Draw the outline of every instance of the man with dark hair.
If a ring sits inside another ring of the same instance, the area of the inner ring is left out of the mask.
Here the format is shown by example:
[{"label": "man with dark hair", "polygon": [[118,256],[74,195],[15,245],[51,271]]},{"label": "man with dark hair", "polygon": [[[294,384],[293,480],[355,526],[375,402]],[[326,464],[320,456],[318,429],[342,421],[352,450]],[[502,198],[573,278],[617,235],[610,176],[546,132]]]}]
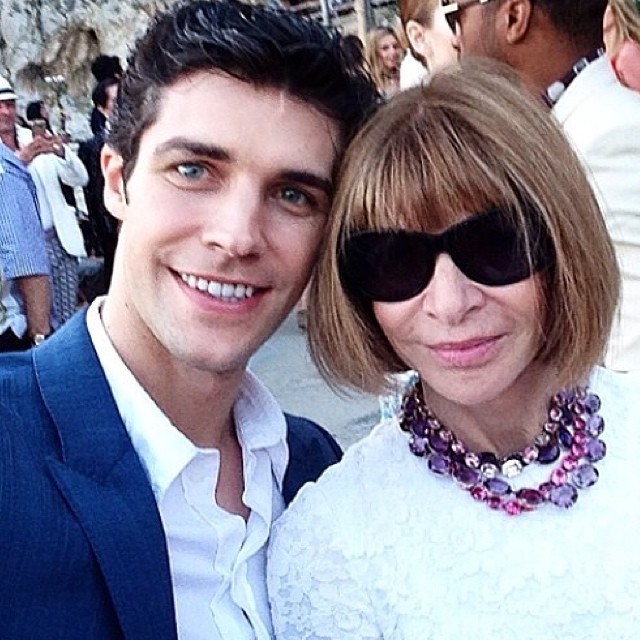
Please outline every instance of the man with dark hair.
[{"label": "man with dark hair", "polygon": [[606,364],[616,370],[640,369],[640,216],[640,147],[638,143],[640,128],[640,96],[619,84],[604,53],[602,27],[607,0],[462,0],[445,4],[444,11],[457,36],[457,45],[462,56],[479,55],[490,57],[510,65],[517,73],[524,84],[551,108],[584,164],[602,208],[622,268],[623,292],[619,321],[612,334]]},{"label": "man with dark hair", "polygon": [[104,135],[106,126],[113,110],[118,89],[119,79],[113,78],[107,78],[97,83],[92,93],[92,102],[94,106],[90,118],[90,124],[91,130],[94,135]]},{"label": "man with dark hair", "polygon": [[118,232],[117,222],[104,205],[104,179],[100,165],[100,155],[106,139],[118,91],[119,79],[108,78],[98,83],[92,94],[94,109],[91,118],[91,128],[95,135],[79,144],[78,154],[88,173],[88,181],[84,191],[88,215],[88,225],[85,229],[85,240],[89,250],[103,258],[101,283],[97,288],[99,294],[106,293],[110,284]]},{"label": "man with dark hair", "polygon": [[224,0],[181,4],[157,17],[135,48],[120,87],[111,135],[102,153],[107,208],[122,222],[111,289],[31,354],[0,357],[0,556],[0,628],[5,638],[33,638],[162,640],[203,638],[234,640],[271,638],[272,632],[265,584],[265,547],[272,523],[299,488],[339,458],[339,447],[324,430],[306,420],[284,415],[269,392],[246,368],[248,359],[288,315],[305,286],[324,231],[342,149],[377,103],[376,91],[358,65],[345,62],[339,35],[283,11]]}]

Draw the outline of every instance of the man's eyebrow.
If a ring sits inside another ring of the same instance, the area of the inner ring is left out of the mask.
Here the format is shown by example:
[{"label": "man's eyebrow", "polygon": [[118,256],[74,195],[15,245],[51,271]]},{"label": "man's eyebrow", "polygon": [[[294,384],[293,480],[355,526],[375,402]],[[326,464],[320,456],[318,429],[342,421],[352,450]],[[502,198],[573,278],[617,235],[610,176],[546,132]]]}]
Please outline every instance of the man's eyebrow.
[{"label": "man's eyebrow", "polygon": [[282,172],[281,176],[283,180],[299,183],[323,191],[327,197],[331,197],[333,194],[334,188],[331,180],[324,178],[310,172],[293,170],[290,170]]},{"label": "man's eyebrow", "polygon": [[174,151],[178,151],[187,152],[192,155],[196,156],[205,157],[217,160],[223,160],[227,161],[231,160],[231,155],[223,148],[215,145],[211,145],[180,137],[176,137],[163,142],[156,147],[153,153],[157,155]]},{"label": "man's eyebrow", "polygon": [[[221,147],[204,143],[181,137],[176,137],[163,142],[156,147],[154,151],[154,155],[159,155],[175,151],[187,152],[194,156],[204,157],[216,160],[228,161],[232,160],[232,156],[228,151]],[[334,188],[332,180],[320,176],[311,172],[296,170],[283,170],[280,175],[281,180],[294,182],[308,186],[322,191],[330,198],[333,194]]]}]

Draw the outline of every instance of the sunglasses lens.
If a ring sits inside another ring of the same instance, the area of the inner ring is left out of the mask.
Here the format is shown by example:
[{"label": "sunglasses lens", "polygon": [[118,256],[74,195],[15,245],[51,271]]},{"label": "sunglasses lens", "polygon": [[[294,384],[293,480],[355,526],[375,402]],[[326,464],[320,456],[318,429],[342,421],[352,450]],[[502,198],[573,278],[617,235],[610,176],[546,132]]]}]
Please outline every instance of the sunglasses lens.
[{"label": "sunglasses lens", "polygon": [[456,32],[457,20],[456,21],[457,11],[452,11],[445,14],[445,18],[448,25],[453,34],[457,33]]},{"label": "sunglasses lens", "polygon": [[396,302],[410,299],[424,289],[433,273],[434,257],[423,234],[399,232],[367,232],[356,234],[348,239],[341,259],[341,275],[347,287],[353,292],[373,300],[384,302]]},{"label": "sunglasses lens", "polygon": [[437,255],[446,251],[465,276],[476,283],[488,286],[503,286],[516,283],[551,265],[554,257],[552,242],[540,224],[531,226],[526,237],[514,224],[509,214],[496,208],[467,219],[439,235],[401,231],[371,232],[356,233],[347,240],[340,261],[340,273],[346,287],[354,293],[379,302],[397,302],[411,299],[426,288],[433,274]]},{"label": "sunglasses lens", "polygon": [[454,228],[450,242],[452,257],[455,263],[466,276],[477,283],[489,286],[503,286],[515,283],[527,278],[535,272],[550,265],[552,252],[550,240],[539,230],[533,229],[529,231],[529,252],[524,234],[514,227],[509,217],[499,211],[494,210],[470,219]]}]

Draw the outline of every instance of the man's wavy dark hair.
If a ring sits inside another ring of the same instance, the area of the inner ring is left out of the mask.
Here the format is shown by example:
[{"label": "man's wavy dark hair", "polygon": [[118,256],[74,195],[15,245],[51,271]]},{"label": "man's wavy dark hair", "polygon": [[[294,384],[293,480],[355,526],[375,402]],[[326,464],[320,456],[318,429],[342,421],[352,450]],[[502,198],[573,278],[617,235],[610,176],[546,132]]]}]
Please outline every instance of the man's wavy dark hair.
[{"label": "man's wavy dark hair", "polygon": [[120,84],[109,142],[123,158],[125,179],[129,177],[135,164],[142,134],[157,118],[162,89],[197,71],[217,70],[253,85],[280,88],[316,108],[339,125],[345,145],[373,111],[380,99],[370,78],[361,64],[344,54],[342,43],[344,39],[336,32],[284,10],[244,4],[235,0],[196,1],[179,4],[156,17],[145,34],[137,43]]}]

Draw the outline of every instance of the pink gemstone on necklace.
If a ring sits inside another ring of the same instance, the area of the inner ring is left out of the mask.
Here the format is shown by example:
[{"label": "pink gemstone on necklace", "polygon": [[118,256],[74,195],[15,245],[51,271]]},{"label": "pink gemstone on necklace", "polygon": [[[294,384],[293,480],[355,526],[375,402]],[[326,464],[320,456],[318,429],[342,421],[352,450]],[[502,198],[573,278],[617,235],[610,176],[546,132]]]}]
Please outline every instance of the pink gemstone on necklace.
[{"label": "pink gemstone on necklace", "polygon": [[585,456],[587,452],[585,444],[579,444],[574,442],[574,443],[571,447],[570,451],[572,456],[579,459]]},{"label": "pink gemstone on necklace", "polygon": [[564,484],[567,480],[567,474],[565,470],[561,467],[553,470],[551,474],[550,479],[553,484],[557,486]]},{"label": "pink gemstone on necklace", "polygon": [[496,510],[501,508],[502,502],[501,498],[497,496],[490,496],[486,501],[488,506],[492,509]]},{"label": "pink gemstone on necklace", "polygon": [[524,449],[522,456],[525,463],[529,464],[533,462],[537,459],[538,455],[538,447],[531,445]]},{"label": "pink gemstone on necklace", "polygon": [[584,431],[582,431],[574,434],[573,439],[573,443],[580,445],[584,445],[588,441],[588,437]]},{"label": "pink gemstone on necklace", "polygon": [[514,500],[509,500],[511,501],[506,501],[503,505],[503,509],[508,515],[513,516],[519,515],[522,511],[522,506],[518,502]]},{"label": "pink gemstone on necklace", "polygon": [[484,502],[487,498],[489,494],[487,490],[484,486],[480,485],[475,485],[477,486],[472,487],[470,491],[472,497],[477,501]]},{"label": "pink gemstone on necklace", "polygon": [[562,468],[566,471],[572,471],[577,467],[578,463],[578,459],[568,454],[562,461]]}]

